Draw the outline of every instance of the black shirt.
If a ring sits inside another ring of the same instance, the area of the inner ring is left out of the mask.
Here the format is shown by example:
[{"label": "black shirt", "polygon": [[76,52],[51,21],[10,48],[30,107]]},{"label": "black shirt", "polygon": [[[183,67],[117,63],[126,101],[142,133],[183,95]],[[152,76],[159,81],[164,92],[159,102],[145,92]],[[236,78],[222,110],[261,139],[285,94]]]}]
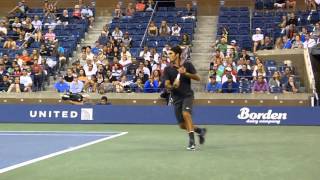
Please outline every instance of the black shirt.
[{"label": "black shirt", "polygon": [[[175,88],[171,91],[172,95],[173,98],[176,99],[182,98],[189,97],[194,95],[193,91],[191,88],[191,79],[188,77],[184,75],[181,75],[180,78],[180,85],[177,89]],[[170,83],[173,84],[173,83],[176,78],[178,74],[178,70],[176,67],[172,66],[167,66],[164,70],[164,80],[170,80]],[[191,74],[195,74],[197,73],[195,68],[191,62],[187,61],[182,65],[186,68],[186,72]]]}]

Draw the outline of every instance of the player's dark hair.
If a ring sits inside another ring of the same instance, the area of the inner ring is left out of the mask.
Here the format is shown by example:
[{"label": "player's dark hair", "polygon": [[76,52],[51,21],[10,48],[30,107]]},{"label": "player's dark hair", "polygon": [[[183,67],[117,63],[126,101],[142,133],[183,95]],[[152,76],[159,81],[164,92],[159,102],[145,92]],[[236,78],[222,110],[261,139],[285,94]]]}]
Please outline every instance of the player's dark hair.
[{"label": "player's dark hair", "polygon": [[181,57],[182,52],[182,48],[181,50],[180,46],[175,46],[171,48],[171,52],[172,50],[175,54],[179,54]]}]

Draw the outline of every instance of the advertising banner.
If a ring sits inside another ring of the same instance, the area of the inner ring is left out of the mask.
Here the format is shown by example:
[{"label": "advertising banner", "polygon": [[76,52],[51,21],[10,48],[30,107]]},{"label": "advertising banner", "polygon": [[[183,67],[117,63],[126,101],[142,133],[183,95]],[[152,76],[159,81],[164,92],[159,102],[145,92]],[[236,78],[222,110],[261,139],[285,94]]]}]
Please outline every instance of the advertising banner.
[{"label": "advertising banner", "polygon": [[[172,106],[117,106],[113,105],[105,106],[87,106],[65,105],[0,105],[0,123],[43,123],[76,124],[107,124],[105,123],[119,124],[176,124],[176,122]],[[320,125],[320,108],[302,107],[249,107],[195,106],[193,110],[193,119],[196,124],[209,124],[242,125]]]}]

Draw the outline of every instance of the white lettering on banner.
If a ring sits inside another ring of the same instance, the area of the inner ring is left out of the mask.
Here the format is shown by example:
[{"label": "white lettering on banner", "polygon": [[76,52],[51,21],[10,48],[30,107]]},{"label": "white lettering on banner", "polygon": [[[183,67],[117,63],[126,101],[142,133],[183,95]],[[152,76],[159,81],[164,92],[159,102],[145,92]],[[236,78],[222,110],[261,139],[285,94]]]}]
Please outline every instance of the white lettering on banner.
[{"label": "white lettering on banner", "polygon": [[30,110],[29,113],[30,118],[71,118],[73,119],[78,117],[78,112],[76,111],[56,111],[37,110]]},{"label": "white lettering on banner", "polygon": [[237,115],[237,118],[242,120],[246,120],[246,123],[251,124],[280,124],[281,122],[281,120],[286,120],[287,118],[287,113],[274,113],[270,108],[266,113],[262,113],[250,112],[250,110],[248,107],[244,107],[240,109],[240,114]]},{"label": "white lettering on banner", "polygon": [[62,111],[62,118],[68,118],[68,111]]}]

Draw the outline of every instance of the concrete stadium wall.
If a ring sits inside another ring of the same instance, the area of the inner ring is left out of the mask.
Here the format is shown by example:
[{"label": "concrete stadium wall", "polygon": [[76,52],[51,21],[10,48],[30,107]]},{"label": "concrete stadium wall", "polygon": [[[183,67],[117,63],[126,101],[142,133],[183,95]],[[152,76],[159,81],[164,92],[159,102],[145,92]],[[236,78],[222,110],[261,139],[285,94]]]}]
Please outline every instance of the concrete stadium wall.
[{"label": "concrete stadium wall", "polygon": [[[251,106],[302,106],[307,107],[311,105],[311,101],[310,100],[311,94],[303,93],[293,94],[226,94],[200,93],[196,93],[195,98],[194,105],[213,106],[244,106],[242,105]],[[12,93],[0,93],[0,104],[67,104],[69,103],[61,100],[61,94],[54,92],[39,92],[37,93],[22,93],[18,94]],[[166,101],[164,99],[160,98],[160,94],[148,94],[142,93],[144,94],[128,93],[130,94],[122,93],[108,93],[106,95],[112,104],[117,105],[149,105],[153,106],[160,105],[166,105]],[[101,95],[95,94],[90,94],[89,101],[90,99],[90,103],[95,103],[99,101]]]}]

